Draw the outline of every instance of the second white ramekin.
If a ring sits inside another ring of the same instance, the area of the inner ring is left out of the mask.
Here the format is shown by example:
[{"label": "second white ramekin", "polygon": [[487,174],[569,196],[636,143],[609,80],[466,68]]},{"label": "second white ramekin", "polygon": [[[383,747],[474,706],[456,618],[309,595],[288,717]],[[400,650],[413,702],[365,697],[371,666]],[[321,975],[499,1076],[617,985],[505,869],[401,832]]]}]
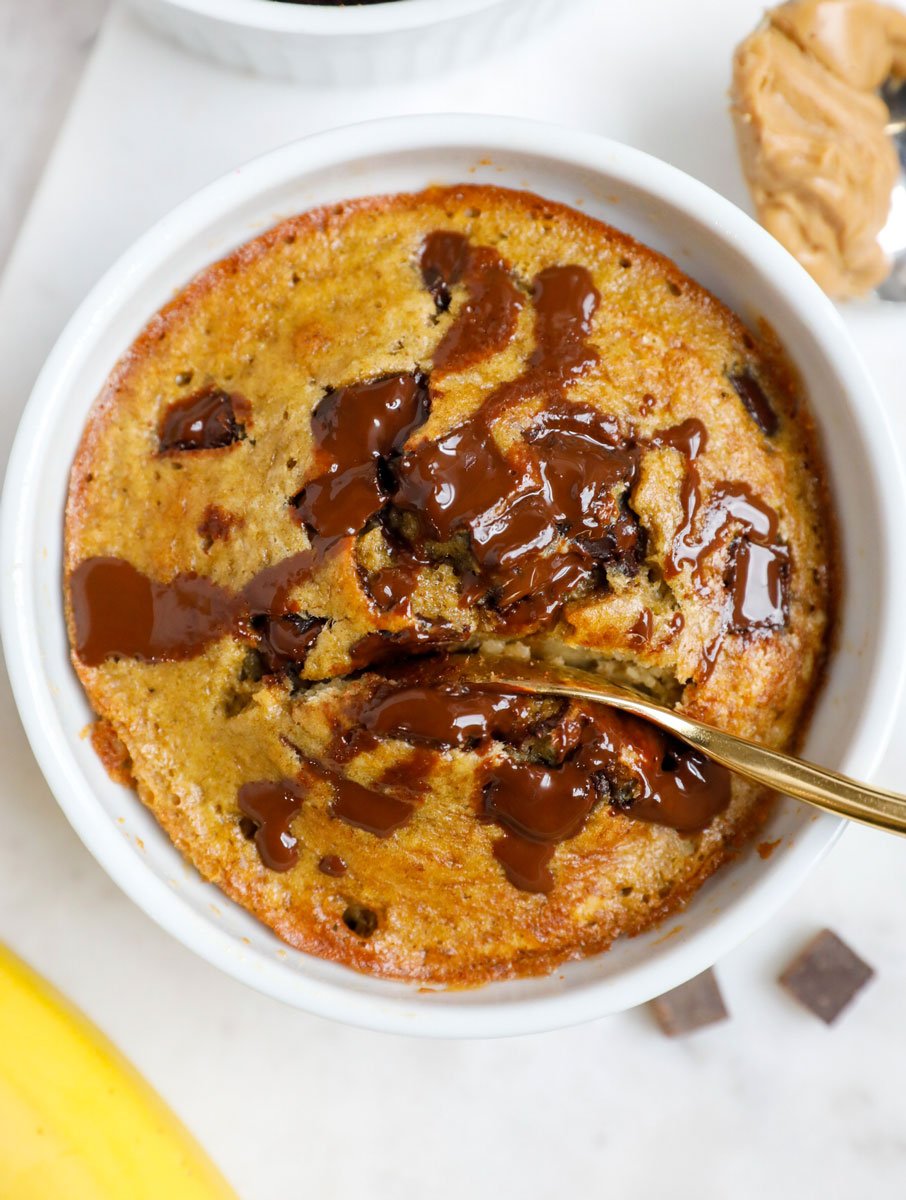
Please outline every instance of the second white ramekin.
[{"label": "second white ramekin", "polygon": [[372,5],[341,7],[278,3],[273,0],[129,0],[155,29],[193,51],[232,67],[304,83],[348,86],[398,82],[463,67],[517,40],[562,7],[562,0],[392,0]]}]

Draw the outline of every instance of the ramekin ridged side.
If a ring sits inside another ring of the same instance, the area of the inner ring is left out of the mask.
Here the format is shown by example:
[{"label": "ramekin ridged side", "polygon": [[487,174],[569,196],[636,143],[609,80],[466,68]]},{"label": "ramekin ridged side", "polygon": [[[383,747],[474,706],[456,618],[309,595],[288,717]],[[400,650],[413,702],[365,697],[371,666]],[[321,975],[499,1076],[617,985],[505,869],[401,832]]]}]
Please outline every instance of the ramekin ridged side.
[{"label": "ramekin ridged side", "polygon": [[[301,83],[327,86],[384,84],[464,67],[510,45],[549,19],[561,6],[558,0],[399,0],[361,9],[279,5],[268,0],[228,0],[217,6],[206,0],[129,0],[146,22],[160,33],[197,54],[239,70]],[[275,15],[269,9],[285,10]]]}]

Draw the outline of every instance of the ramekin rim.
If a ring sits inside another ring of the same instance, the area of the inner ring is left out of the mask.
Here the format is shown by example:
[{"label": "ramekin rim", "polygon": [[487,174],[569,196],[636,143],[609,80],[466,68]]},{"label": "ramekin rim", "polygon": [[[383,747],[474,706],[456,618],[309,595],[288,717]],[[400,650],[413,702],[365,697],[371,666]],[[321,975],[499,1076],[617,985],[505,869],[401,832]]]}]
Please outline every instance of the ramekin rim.
[{"label": "ramekin rim", "polygon": [[[37,632],[28,618],[32,607],[28,561],[31,505],[25,503],[42,459],[40,431],[64,402],[63,385],[83,355],[91,334],[105,325],[134,285],[139,287],[149,249],[159,253],[275,181],[360,157],[476,144],[512,152],[526,151],[613,175],[687,213],[712,222],[718,236],[752,262],[755,252],[786,300],[795,307],[849,397],[872,409],[872,421],[853,405],[854,415],[873,459],[904,497],[903,472],[885,413],[837,311],[792,258],[741,210],[700,182],[638,150],[594,135],[525,119],[466,114],[386,118],[316,134],[264,154],[199,190],[146,231],[101,278],[70,319],[38,378],[16,434],[3,495],[0,556],[3,640],[13,688],[31,746],[56,798],[86,846],[127,895],[164,928],[211,963],[251,986],[314,1014],[381,1031],[447,1037],[505,1036],[560,1028],[634,1006],[706,968],[755,930],[788,896],[840,834],[844,822],[818,814],[786,853],[774,855],[763,876],[686,943],[662,948],[657,959],[628,969],[626,978],[589,981],[556,995],[435,1005],[426,997],[381,997],[346,986],[287,971],[281,963],[245,953],[231,935],[197,912],[148,867],[136,871],[135,858],[99,803],[71,753],[44,680]],[[878,492],[882,544],[888,567],[879,616],[896,651],[879,662],[870,715],[857,713],[844,765],[857,761],[866,777],[874,770],[888,742],[903,689],[906,626],[893,620],[895,598],[906,589],[906,557],[897,556],[891,508]],[[611,999],[603,1005],[594,998],[606,990]]]}]

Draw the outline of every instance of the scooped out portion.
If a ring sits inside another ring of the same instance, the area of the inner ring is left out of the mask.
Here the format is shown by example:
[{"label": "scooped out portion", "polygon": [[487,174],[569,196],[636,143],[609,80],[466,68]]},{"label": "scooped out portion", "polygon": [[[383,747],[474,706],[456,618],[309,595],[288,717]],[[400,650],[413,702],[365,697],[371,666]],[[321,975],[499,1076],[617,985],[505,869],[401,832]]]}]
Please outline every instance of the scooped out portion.
[{"label": "scooped out portion", "polygon": [[464,655],[487,652],[540,657],[604,672],[690,714],[775,746],[793,745],[820,684],[832,619],[834,567],[831,521],[810,418],[782,355],[662,256],[581,213],[522,192],[464,186],[334,205],[290,219],[205,271],[151,321],[112,374],[90,417],[72,473],[66,523],[66,600],[73,661],[99,719],[95,743],[117,778],[129,777],[176,845],[201,872],[295,947],[374,974],[435,984],[464,985],[544,971],[644,930],[682,905],[762,822],[769,798],[643,722],[597,706],[521,696],[464,679]]}]

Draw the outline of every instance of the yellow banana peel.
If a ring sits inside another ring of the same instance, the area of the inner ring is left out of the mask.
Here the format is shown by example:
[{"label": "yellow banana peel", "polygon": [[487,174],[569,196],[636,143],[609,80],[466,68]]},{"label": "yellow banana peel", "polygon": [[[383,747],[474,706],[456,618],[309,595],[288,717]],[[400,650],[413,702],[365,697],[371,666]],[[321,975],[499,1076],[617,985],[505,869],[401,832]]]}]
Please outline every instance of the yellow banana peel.
[{"label": "yellow banana peel", "polygon": [[10,1200],[236,1200],[236,1196],[185,1129],[136,1071],[87,1019],[9,951],[0,946],[0,1198]]}]

